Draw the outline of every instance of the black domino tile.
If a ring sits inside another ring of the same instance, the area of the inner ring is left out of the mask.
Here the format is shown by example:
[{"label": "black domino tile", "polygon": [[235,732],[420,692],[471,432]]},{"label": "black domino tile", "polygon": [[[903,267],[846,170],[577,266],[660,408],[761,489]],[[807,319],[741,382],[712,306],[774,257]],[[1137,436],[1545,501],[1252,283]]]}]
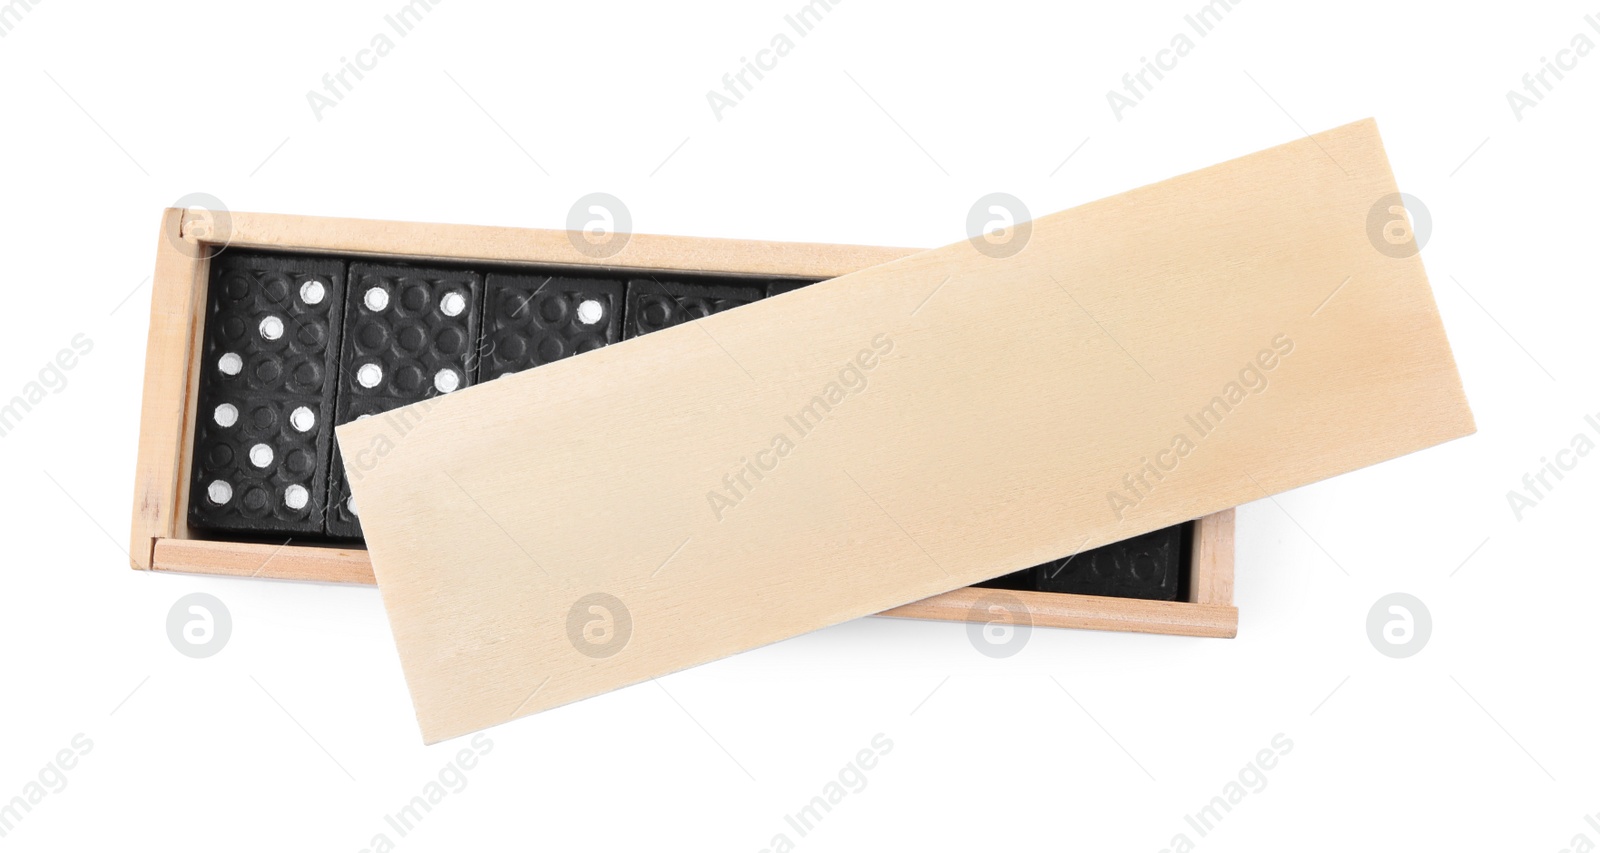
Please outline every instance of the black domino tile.
[{"label": "black domino tile", "polygon": [[629,339],[754,302],[766,297],[766,286],[756,282],[733,284],[711,283],[692,283],[671,279],[650,277],[629,280],[627,288],[627,303],[623,339]]},{"label": "black domino tile", "polygon": [[1015,572],[996,578],[972,584],[977,587],[985,588],[1024,591],[1036,591],[1037,567],[1033,567]]},{"label": "black domino tile", "polygon": [[[335,422],[341,424],[432,398],[473,384],[477,374],[483,295],[483,278],[473,271],[361,263],[352,263],[350,269],[335,406]],[[353,539],[361,537],[358,508],[352,504],[342,455],[336,448],[332,473],[326,531],[331,538]]]},{"label": "black domino tile", "polygon": [[322,532],[327,503],[329,460],[332,449],[333,387],[345,290],[345,263],[339,260],[227,252],[212,261],[202,339],[199,392],[190,483],[189,522],[195,529],[233,534],[314,536]]},{"label": "black domino tile", "polygon": [[1170,601],[1177,600],[1183,592],[1189,525],[1185,524],[1162,529],[1088,551],[1071,557],[1059,559],[1034,568],[1034,588],[1041,592],[1069,593]]},{"label": "black domino tile", "polygon": [[775,281],[768,284],[766,295],[770,297],[800,289],[817,282],[784,280],[785,281]]},{"label": "black domino tile", "polygon": [[482,346],[478,361],[476,382],[480,383],[618,342],[622,335],[625,289],[622,280],[555,275],[490,273],[487,277]]}]

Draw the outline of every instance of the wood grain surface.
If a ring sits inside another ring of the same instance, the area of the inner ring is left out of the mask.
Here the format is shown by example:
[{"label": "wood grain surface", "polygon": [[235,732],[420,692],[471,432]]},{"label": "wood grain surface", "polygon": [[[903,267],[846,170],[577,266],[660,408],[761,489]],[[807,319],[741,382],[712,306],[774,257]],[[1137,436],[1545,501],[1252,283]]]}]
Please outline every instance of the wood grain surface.
[{"label": "wood grain surface", "polygon": [[1385,247],[1370,225],[1397,191],[1373,121],[1364,121],[1034,221],[1024,249],[999,259],[964,241],[339,428],[338,436],[424,737],[430,743],[1277,493],[1471,433],[1474,426],[1419,257]]}]

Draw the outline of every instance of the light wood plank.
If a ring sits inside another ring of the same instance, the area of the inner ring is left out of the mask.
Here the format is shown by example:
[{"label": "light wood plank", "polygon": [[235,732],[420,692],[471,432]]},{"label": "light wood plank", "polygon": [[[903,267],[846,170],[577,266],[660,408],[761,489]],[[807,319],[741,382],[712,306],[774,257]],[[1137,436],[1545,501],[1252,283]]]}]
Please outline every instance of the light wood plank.
[{"label": "light wood plank", "polygon": [[1231,605],[1157,601],[1023,591],[1011,591],[966,587],[886,611],[881,616],[949,621],[987,622],[995,618],[977,605],[988,597],[998,594],[1016,602],[1025,609],[1030,626],[1160,634],[1197,637],[1231,638],[1237,635],[1238,611]]},{"label": "light wood plank", "polygon": [[374,583],[369,556],[364,549],[265,543],[216,541],[191,539],[160,539],[155,543],[153,568],[160,571],[188,572],[278,579],[346,583]]},{"label": "light wood plank", "polygon": [[1233,604],[1234,564],[1235,510],[1230,509],[1206,517],[1197,521],[1194,528],[1191,549],[1189,601],[1200,604]]},{"label": "light wood plank", "polygon": [[135,569],[151,569],[153,544],[158,538],[175,536],[187,525],[182,515],[187,489],[182,475],[192,401],[190,362],[203,314],[205,268],[204,252],[198,243],[181,237],[183,210],[167,209],[162,215],[153,282],[129,548],[130,562]]},{"label": "light wood plank", "polygon": [[[1381,254],[1368,238],[1368,211],[1397,188],[1370,120],[1037,220],[1025,251],[999,260],[958,243],[337,429],[374,563],[425,739],[440,740],[1212,512],[1466,435],[1474,428],[1420,260]],[[609,656],[590,656],[583,628],[605,637],[606,613],[589,608],[590,593],[614,595],[629,616],[628,642]],[[1232,391],[1241,395],[1183,457],[1165,455],[1196,412]],[[718,517],[711,499],[750,460],[780,461]],[[859,374],[866,378],[815,427],[798,431],[788,419]],[[1111,501],[1150,459],[1179,460],[1157,483],[1149,473],[1132,507]],[[763,455],[782,433],[792,447],[781,458]]]},{"label": "light wood plank", "polygon": [[585,268],[642,269],[826,279],[913,254],[918,250],[888,247],[805,243],[633,234],[616,254],[602,257],[581,252],[569,232],[492,226],[379,221],[243,212],[230,214],[228,246],[441,260],[464,260],[539,264]]}]

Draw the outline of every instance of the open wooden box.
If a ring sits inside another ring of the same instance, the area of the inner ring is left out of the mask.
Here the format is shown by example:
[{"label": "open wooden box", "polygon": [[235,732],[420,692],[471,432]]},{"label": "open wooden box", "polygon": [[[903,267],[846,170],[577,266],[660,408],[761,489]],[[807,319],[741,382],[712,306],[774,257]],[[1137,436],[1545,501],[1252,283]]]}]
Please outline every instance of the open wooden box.
[{"label": "open wooden box", "polygon": [[[374,583],[364,548],[203,538],[187,524],[202,327],[211,256],[225,246],[276,251],[450,261],[811,279],[831,278],[913,254],[913,249],[631,235],[615,255],[592,258],[567,231],[370,221],[252,213],[212,213],[173,208],[163,212],[154,279],[130,545],[132,566],[137,569],[335,582]],[[913,618],[988,622],[995,618],[983,604],[997,594],[1006,596],[1011,619],[1035,625],[1212,637],[1234,637],[1238,613],[1232,602],[1234,514],[1231,509],[1195,520],[1186,600],[1174,602],[968,587],[896,608],[883,615]]]}]

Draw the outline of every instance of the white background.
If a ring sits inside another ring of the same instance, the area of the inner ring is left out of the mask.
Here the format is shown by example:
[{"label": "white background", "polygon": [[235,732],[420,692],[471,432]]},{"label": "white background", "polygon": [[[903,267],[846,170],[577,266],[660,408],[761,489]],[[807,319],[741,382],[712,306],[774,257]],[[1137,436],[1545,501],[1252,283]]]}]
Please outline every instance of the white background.
[{"label": "white background", "polygon": [[[1588,457],[1519,522],[1505,494],[1571,441],[1597,412],[1595,231],[1598,56],[1586,56],[1519,122],[1504,94],[1584,31],[1594,5],[1241,4],[1119,122],[1105,95],[1180,30],[1200,0],[1130,4],[875,4],[845,0],[720,122],[705,95],[778,33],[801,0],[711,5],[441,3],[320,121],[305,96],[380,31],[401,1],[157,4],[44,0],[0,39],[0,241],[7,314],[0,400],[11,398],[80,332],[94,343],[68,380],[0,442],[5,524],[0,592],[0,802],[18,794],[80,732],[94,747],[0,843],[18,849],[361,849],[386,830],[398,849],[763,849],[784,831],[800,850],[1025,847],[1159,851],[1184,832],[1198,849],[1563,849],[1600,807],[1593,657],[1600,455]],[[1476,436],[1240,509],[1236,641],[1036,630],[1020,655],[995,661],[974,651],[965,625],[866,619],[502,726],[468,778],[403,839],[383,822],[438,774],[465,742],[422,748],[377,591],[361,588],[130,572],[125,552],[152,264],[160,209],[189,192],[209,192],[239,210],[560,228],[578,196],[604,190],[625,200],[639,232],[917,246],[962,240],[968,207],[986,192],[1012,192],[1040,215],[1369,116],[1377,116],[1401,188],[1426,202],[1434,227],[1423,255],[1480,429]],[[1370,605],[1393,590],[1416,594],[1433,613],[1433,638],[1418,656],[1396,661],[1375,652],[1364,627]],[[164,634],[168,608],[195,590],[224,600],[235,623],[230,645],[206,661],[179,656]],[[1281,732],[1294,748],[1208,837],[1184,823]],[[807,837],[784,823],[881,732],[894,748]]]}]

